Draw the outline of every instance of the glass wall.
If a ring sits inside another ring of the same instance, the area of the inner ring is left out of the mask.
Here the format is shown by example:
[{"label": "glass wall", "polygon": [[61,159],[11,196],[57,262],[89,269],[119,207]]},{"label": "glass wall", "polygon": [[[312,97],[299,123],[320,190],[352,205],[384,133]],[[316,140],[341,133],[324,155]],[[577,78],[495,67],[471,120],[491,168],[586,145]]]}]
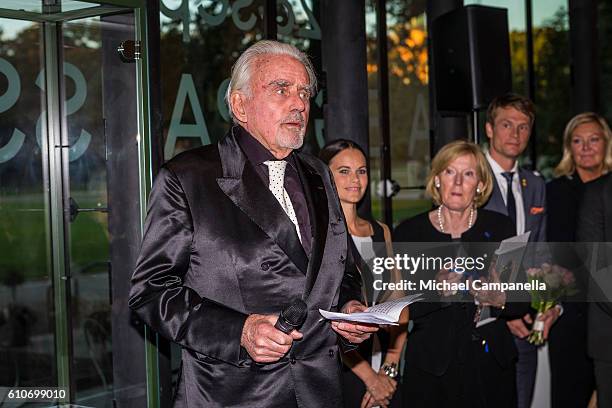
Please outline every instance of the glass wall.
[{"label": "glass wall", "polygon": [[309,120],[303,150],[316,155],[320,147],[325,145],[323,112],[324,94],[325,83],[322,75],[321,36],[321,30],[319,22],[321,4],[320,0],[283,0],[277,2],[277,37],[279,41],[291,43],[304,52],[311,58],[319,81],[319,92],[311,101]]},{"label": "glass wall", "polygon": [[372,209],[375,218],[382,219],[382,203],[377,191],[382,167],[380,150],[382,143],[379,106],[381,97],[388,97],[389,107],[390,151],[391,178],[401,186],[401,190],[393,199],[393,221],[397,223],[429,208],[431,201],[424,196],[424,186],[430,163],[428,71],[428,57],[426,19],[423,2],[412,3],[400,0],[387,0],[386,16],[387,32],[387,54],[389,87],[388,95],[383,94],[379,88],[379,77],[376,10],[378,2],[371,0],[366,2],[367,62],[370,115],[370,157],[372,180]]},{"label": "glass wall", "polygon": [[398,222],[429,209],[431,205],[430,199],[424,197],[424,187],[430,164],[428,62],[426,17],[423,2],[421,9],[413,3],[399,1],[388,3],[387,12],[388,59],[390,123],[391,162],[392,179],[396,180],[403,189],[393,198],[393,209],[394,221]]},{"label": "glass wall", "polygon": [[[193,147],[216,142],[226,133],[230,126],[229,112],[224,100],[232,65],[246,48],[265,37],[264,28],[265,0],[254,0],[232,3],[228,1],[170,0],[161,0],[161,49],[164,144],[164,159],[169,159],[178,153]],[[321,53],[320,44],[321,34],[318,18],[319,1],[315,0],[285,0],[277,2],[277,39],[291,43],[310,55],[319,74],[321,66]],[[311,120],[306,141],[307,149],[314,151],[323,144],[322,93],[314,99],[311,108]]]},{"label": "glass wall", "polygon": [[72,207],[69,236],[70,269],[72,274],[71,297],[71,310],[73,349],[73,375],[76,392],[76,400],[85,405],[93,405],[97,407],[112,406],[113,371],[112,366],[110,271],[106,153],[103,107],[103,79],[102,22],[99,17],[66,22],[63,31],[66,89],[66,120],[71,148],[69,159],[70,202]]},{"label": "glass wall", "polygon": [[562,145],[563,131],[567,122],[571,117],[571,90],[568,7],[567,0],[548,1],[545,8],[540,2],[534,2],[533,15],[534,59],[536,100],[536,130],[537,134],[536,151],[537,161],[534,166],[546,179],[553,178],[553,170],[561,159],[563,147]]},{"label": "glass wall", "polygon": [[382,136],[380,124],[380,102],[381,94],[379,88],[378,42],[376,12],[377,0],[366,0],[366,46],[368,89],[368,116],[369,136],[370,192],[372,210],[372,214],[375,219],[383,220],[383,205],[381,197],[377,192],[377,187],[382,177],[381,147],[382,143]]},{"label": "glass wall", "polygon": [[599,46],[598,50],[599,56],[599,75],[600,79],[599,96],[600,113],[604,115],[609,122],[612,121],[612,1],[608,0],[598,1],[598,36]]},{"label": "glass wall", "polygon": [[0,369],[0,386],[50,386],[57,384],[55,362],[55,329],[51,258],[51,246],[49,230],[48,175],[46,171],[46,159],[40,139],[40,124],[43,119],[44,85],[39,79],[43,67],[42,24],[0,19],[0,253]]},{"label": "glass wall", "polygon": [[[123,40],[135,41],[136,26],[130,9],[74,1],[41,16],[20,9],[24,4],[12,4],[13,9],[0,8],[2,15],[46,22],[37,22],[0,18],[0,387],[61,387],[67,392],[65,402],[74,402],[85,406],[110,407],[121,400],[112,359],[134,344],[123,329],[125,342],[112,346],[113,327],[117,320],[129,320],[127,300],[111,293],[111,246],[127,234],[110,236],[108,187],[119,184],[131,205],[123,207],[115,197],[111,214],[116,219],[135,208],[128,224],[136,230],[140,229],[139,188],[131,188],[130,182],[139,178],[138,131],[112,132],[115,126],[125,129],[142,129],[137,111],[143,95],[135,91],[139,63],[123,63],[116,50]],[[122,382],[122,386],[130,388],[130,398],[141,406],[144,399],[144,361],[130,363],[143,374]],[[123,161],[134,166],[110,182],[108,162],[117,168]],[[114,257],[114,273],[136,259]],[[108,141],[119,136],[132,150],[120,150]],[[117,89],[123,99],[110,101],[109,89]],[[78,8],[82,18],[68,21]],[[142,339],[138,337],[138,349],[144,352]],[[99,13],[113,15],[89,17]]]},{"label": "glass wall", "polygon": [[[531,141],[521,160],[521,164],[539,170],[545,178],[551,178],[553,169],[560,159],[562,152],[562,134],[566,123],[570,117],[571,106],[570,95],[570,65],[568,11],[567,0],[553,0],[545,2],[532,1],[532,20],[533,52],[536,118],[532,139],[536,144],[536,163],[531,163]],[[507,8],[509,21],[513,91],[528,96],[527,57],[527,34],[525,1],[521,0],[510,1],[496,0],[466,0],[465,5],[474,4]],[[480,121],[484,127],[484,116]]]},{"label": "glass wall", "polygon": [[229,114],[223,98],[228,82],[229,73],[232,65],[242,51],[255,42],[263,38],[263,21],[258,16],[258,9],[264,6],[264,0],[258,0],[230,5],[229,1],[161,0],[161,49],[162,103],[164,138],[164,159],[169,159],[179,152],[219,140],[229,128]]}]

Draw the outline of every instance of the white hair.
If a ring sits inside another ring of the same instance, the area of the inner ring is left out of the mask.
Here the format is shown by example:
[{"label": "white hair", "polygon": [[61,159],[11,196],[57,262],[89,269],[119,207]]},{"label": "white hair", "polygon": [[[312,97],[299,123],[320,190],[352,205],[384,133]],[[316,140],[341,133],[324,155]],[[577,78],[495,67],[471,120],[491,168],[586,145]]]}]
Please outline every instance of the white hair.
[{"label": "white hair", "polygon": [[284,55],[292,57],[301,63],[307,72],[309,79],[309,89],[312,95],[316,95],[317,81],[314,68],[310,60],[307,55],[299,50],[293,45],[271,40],[262,40],[252,45],[244,51],[232,67],[230,81],[225,95],[225,99],[231,118],[235,120],[232,110],[230,99],[231,94],[235,91],[241,91],[245,92],[247,96],[251,96],[250,84],[252,71],[252,65],[256,62],[259,57],[266,55]]}]

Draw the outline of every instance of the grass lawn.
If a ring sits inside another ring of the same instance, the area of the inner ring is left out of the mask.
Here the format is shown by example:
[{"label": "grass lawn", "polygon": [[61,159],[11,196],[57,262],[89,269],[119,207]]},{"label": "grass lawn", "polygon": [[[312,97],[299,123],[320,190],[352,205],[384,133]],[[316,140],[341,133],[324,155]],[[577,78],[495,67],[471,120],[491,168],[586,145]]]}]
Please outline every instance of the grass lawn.
[{"label": "grass lawn", "polygon": [[[392,205],[394,227],[402,221],[410,218],[431,208],[431,200],[427,199],[413,200],[402,200],[394,199]],[[382,206],[380,200],[372,200],[372,212],[375,219],[382,220]]]},{"label": "grass lawn", "polygon": [[[1,250],[0,263],[0,284],[15,283],[26,280],[49,279],[49,275],[47,258],[50,254],[50,244],[47,237],[47,231],[43,200],[37,200],[35,195],[19,197],[14,197],[10,200],[3,200],[0,209],[0,246]],[[70,242],[71,264],[73,269],[79,269],[82,265],[108,260],[109,248],[107,233],[107,218],[105,214],[95,213],[81,213],[74,222],[70,224]]]},{"label": "grass lawn", "polygon": [[[47,237],[44,203],[40,194],[8,197],[4,196],[0,202],[0,284],[18,284],[27,280],[50,279],[47,258],[50,253]],[[80,213],[74,222],[70,223],[70,246],[71,268],[76,272],[89,264],[106,262],[109,258],[109,244],[107,234],[107,215],[102,213]],[[397,199],[393,200],[394,223],[397,225],[401,221],[431,208],[430,201],[425,199],[417,200]],[[382,219],[380,200],[372,200],[373,214],[376,219]],[[77,201],[82,204],[88,201],[86,196],[77,197]]]}]

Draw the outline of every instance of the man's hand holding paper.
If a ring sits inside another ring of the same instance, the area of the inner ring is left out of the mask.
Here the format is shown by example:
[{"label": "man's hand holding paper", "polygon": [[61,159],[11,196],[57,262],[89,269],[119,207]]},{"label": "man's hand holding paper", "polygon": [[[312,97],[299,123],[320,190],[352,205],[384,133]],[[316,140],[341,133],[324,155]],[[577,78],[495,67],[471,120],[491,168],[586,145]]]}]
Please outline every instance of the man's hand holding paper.
[{"label": "man's hand holding paper", "polygon": [[410,304],[421,299],[421,294],[414,294],[376,305],[368,308],[357,302],[352,305],[354,307],[348,307],[352,302],[347,303],[340,314],[319,309],[320,314],[325,318],[332,321],[332,327],[338,327],[337,323],[344,324],[363,323],[356,326],[361,326],[366,325],[366,327],[377,327],[381,325],[397,325],[399,321],[400,315],[403,309]]},{"label": "man's hand holding paper", "polygon": [[[337,321],[332,321],[332,329],[335,331],[351,343],[358,344],[366,340],[375,332],[379,329],[378,325],[363,323],[356,323],[349,320],[339,320]],[[341,313],[345,315],[350,319],[350,314],[357,313],[367,310],[366,306],[355,300],[353,300],[346,303],[342,309]]]}]

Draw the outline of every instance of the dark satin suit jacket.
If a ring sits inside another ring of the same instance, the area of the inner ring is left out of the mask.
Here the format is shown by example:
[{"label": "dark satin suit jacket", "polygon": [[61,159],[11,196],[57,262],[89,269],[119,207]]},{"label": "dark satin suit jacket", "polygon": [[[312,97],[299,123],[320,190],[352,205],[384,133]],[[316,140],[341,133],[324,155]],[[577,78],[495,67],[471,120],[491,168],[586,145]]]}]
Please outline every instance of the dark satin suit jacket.
[{"label": "dark satin suit jacket", "polygon": [[[336,192],[327,165],[312,156],[294,152],[309,209],[313,237],[310,258],[305,253],[293,225],[238,145],[233,130],[217,144],[198,148],[181,154],[164,165],[156,179],[151,195],[141,252],[132,280],[130,306],[153,329],[182,346],[182,369],[173,405],[182,407],[338,407],[342,400],[339,375],[338,337],[328,321],[322,321],[317,309],[336,310],[349,300],[360,299],[361,280],[351,258],[347,259],[348,235]],[[294,343],[290,352],[277,363],[257,365],[240,345],[241,333],[248,314],[277,314],[295,298],[304,298],[309,308],[308,317],[301,330],[305,338]]]},{"label": "dark satin suit jacket", "polygon": [[[588,312],[588,347],[589,355],[595,360],[612,361],[612,302],[608,301],[612,296],[612,174],[609,173],[585,185],[583,197],[578,214],[576,240],[580,242],[591,242],[600,244],[589,246],[586,262],[590,270],[591,278],[589,289],[589,294],[591,301]],[[590,253],[593,249],[597,249],[598,253]],[[594,261],[591,256],[598,256]]]}]

